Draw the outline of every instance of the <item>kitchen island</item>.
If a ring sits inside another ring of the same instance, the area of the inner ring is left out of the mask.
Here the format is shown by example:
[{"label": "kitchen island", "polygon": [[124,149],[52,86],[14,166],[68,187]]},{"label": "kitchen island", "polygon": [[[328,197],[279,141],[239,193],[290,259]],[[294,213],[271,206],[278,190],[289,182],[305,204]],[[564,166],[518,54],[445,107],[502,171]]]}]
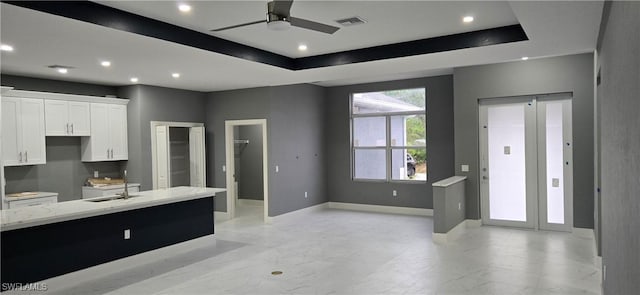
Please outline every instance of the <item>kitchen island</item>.
[{"label": "kitchen island", "polygon": [[16,209],[1,210],[0,224],[1,234],[1,266],[3,290],[13,283],[31,283],[70,272],[214,233],[214,197],[216,193],[226,191],[218,188],[177,187],[166,189],[137,192],[127,199],[116,199],[112,196],[78,200]]}]

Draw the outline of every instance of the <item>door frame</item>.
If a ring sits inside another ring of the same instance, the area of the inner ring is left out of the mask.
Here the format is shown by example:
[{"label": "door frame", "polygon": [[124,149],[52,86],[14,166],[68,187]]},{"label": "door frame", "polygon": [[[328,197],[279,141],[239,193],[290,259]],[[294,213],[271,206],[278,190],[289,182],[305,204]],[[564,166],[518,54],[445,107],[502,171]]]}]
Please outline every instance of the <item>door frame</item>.
[{"label": "door frame", "polygon": [[268,211],[269,206],[268,155],[268,144],[267,119],[250,119],[246,120],[225,120],[225,148],[226,182],[227,192],[226,197],[227,211],[230,220],[235,217],[235,207],[237,200],[237,196],[234,178],[235,170],[234,137],[234,127],[238,126],[257,125],[261,126],[262,132],[262,142],[263,182],[264,206],[263,219],[265,223],[270,222]]},{"label": "door frame", "polygon": [[[186,128],[199,127],[204,127],[204,123],[188,122],[182,122],[160,121],[150,121],[150,125],[152,153],[152,183],[153,189],[157,189],[159,184],[156,158],[157,156],[157,148],[156,127],[161,126],[166,126],[167,128],[176,127]],[[199,169],[202,174],[203,180],[203,186],[206,186],[206,169],[204,169],[204,166],[206,166],[206,160],[205,155],[202,155],[203,161],[203,165],[203,169]],[[204,147],[202,152],[206,151],[206,147]],[[167,133],[167,138],[169,135]]]},{"label": "door frame", "polygon": [[[538,230],[538,229],[571,232],[573,228],[573,140],[572,112],[573,94],[572,92],[538,95],[528,95],[478,99],[478,129],[479,157],[478,178],[480,196],[481,216],[482,224],[502,226],[513,226]],[[536,112],[525,112],[525,145],[534,144],[537,152],[525,152],[525,158],[528,164],[526,170],[527,214],[528,218],[527,222],[493,220],[489,219],[489,198],[488,185],[483,185],[483,167],[487,167],[485,156],[488,142],[482,122],[486,121],[487,112],[481,108],[493,105],[516,104],[528,102],[528,106],[535,108]],[[565,220],[564,224],[550,224],[541,218],[546,217],[546,179],[541,177],[542,169],[546,169],[546,157],[540,157],[540,146],[546,142],[541,139],[541,135],[546,134],[539,129],[546,127],[540,121],[541,112],[538,111],[538,104],[546,107],[545,103],[550,101],[563,101],[563,129],[567,127],[568,132],[563,132],[564,160],[567,164],[563,166],[564,188],[564,199]],[[530,175],[536,176],[532,180]]]}]

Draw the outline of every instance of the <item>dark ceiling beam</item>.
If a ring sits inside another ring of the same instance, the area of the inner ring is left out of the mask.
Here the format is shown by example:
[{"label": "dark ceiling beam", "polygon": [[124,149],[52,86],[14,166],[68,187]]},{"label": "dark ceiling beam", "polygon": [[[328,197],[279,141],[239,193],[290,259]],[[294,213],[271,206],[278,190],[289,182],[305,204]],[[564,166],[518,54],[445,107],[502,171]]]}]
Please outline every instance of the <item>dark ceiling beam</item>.
[{"label": "dark ceiling beam", "polygon": [[520,24],[495,28],[404,42],[300,58],[292,58],[227,40],[210,35],[142,16],[88,1],[1,1],[9,4],[82,21],[180,44],[213,52],[270,65],[291,70],[300,70],[404,57],[508,43],[529,40]]},{"label": "dark ceiling beam", "polygon": [[346,51],[295,59],[295,68],[296,70],[364,62],[426,54],[455,50],[501,44],[513,42],[525,41],[529,39],[520,24],[514,25],[469,32],[391,44]]},{"label": "dark ceiling beam", "polygon": [[293,69],[293,60],[288,57],[227,40],[160,21],[99,4],[91,1],[1,1],[4,3],[65,17],[107,27],[163,40],[201,49],[222,54],[288,69]]}]

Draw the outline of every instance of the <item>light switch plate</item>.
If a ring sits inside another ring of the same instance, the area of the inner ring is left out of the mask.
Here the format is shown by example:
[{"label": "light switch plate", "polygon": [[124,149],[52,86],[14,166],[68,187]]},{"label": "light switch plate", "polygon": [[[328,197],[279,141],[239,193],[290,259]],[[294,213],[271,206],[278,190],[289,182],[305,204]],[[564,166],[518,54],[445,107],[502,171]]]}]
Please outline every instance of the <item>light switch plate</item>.
[{"label": "light switch plate", "polygon": [[97,170],[96,169],[93,173],[93,177],[95,178],[99,178],[99,171]]},{"label": "light switch plate", "polygon": [[464,172],[469,172],[469,165],[463,165],[465,164],[461,165],[461,171]]},{"label": "light switch plate", "polygon": [[125,231],[124,229],[124,239],[126,240],[130,239],[130,229],[126,229]]},{"label": "light switch plate", "polygon": [[275,172],[278,173],[279,171],[279,167],[277,164],[275,167]]},{"label": "light switch plate", "polygon": [[505,146],[504,149],[504,154],[506,155],[510,155],[511,153],[511,147],[509,146]]},{"label": "light switch plate", "polygon": [[226,172],[226,165],[222,165],[222,172]]}]

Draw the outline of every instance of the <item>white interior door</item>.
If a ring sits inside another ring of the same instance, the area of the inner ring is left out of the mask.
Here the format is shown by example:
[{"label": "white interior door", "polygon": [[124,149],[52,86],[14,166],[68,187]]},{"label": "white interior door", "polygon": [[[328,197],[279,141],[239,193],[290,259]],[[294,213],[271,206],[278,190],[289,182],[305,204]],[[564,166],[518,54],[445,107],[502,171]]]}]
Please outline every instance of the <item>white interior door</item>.
[{"label": "white interior door", "polygon": [[190,178],[191,186],[202,187],[206,186],[205,185],[205,136],[204,127],[191,127],[189,131],[190,164]]},{"label": "white interior door", "polygon": [[484,224],[571,231],[572,226],[572,173],[570,97],[545,96],[536,97],[530,96],[488,100],[481,102],[479,111],[480,125],[480,179],[482,216]]},{"label": "white interior door", "polygon": [[165,189],[170,187],[170,164],[169,157],[170,153],[169,134],[169,126],[165,125],[160,126],[156,126],[155,130],[156,150],[156,177],[157,189]]}]

